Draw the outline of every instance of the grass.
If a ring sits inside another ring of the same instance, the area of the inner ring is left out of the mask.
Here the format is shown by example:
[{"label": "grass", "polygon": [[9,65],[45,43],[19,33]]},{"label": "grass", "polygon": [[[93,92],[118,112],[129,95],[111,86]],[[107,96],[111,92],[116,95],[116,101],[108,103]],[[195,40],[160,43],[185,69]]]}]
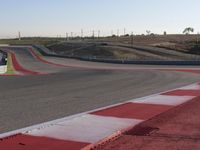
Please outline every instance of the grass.
[{"label": "grass", "polygon": [[99,44],[83,43],[61,43],[48,47],[48,48],[54,52],[61,55],[71,56],[84,57],[104,58],[115,59],[133,59],[137,58],[137,55],[132,51],[125,48],[115,46],[111,46]]},{"label": "grass", "polygon": [[189,42],[188,42],[185,44],[187,47],[189,53],[196,54],[200,55],[200,42],[195,41],[191,41]]},{"label": "grass", "polygon": [[57,43],[62,39],[50,38],[41,38],[37,37],[39,38],[35,37],[37,38],[22,38],[21,40],[15,39],[0,39],[0,44],[4,44],[17,45],[31,45],[35,44],[42,45],[46,46],[49,45],[56,43]]},{"label": "grass", "polygon": [[7,72],[5,74],[11,75],[16,73],[15,72],[12,61],[11,55],[8,53],[7,62]]},{"label": "grass", "polygon": [[133,59],[137,56],[134,55],[134,53],[128,51],[116,50],[114,51],[113,52],[114,56],[118,59],[123,59],[127,60],[128,59]]}]

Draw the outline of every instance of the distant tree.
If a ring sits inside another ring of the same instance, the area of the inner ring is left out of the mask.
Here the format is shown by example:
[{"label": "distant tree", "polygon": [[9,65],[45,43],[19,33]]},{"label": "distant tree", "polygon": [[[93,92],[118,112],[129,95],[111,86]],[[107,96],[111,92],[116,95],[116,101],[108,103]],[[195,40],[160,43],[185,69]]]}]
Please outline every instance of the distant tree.
[{"label": "distant tree", "polygon": [[154,33],[150,33],[150,36],[155,36],[155,34]]},{"label": "distant tree", "polygon": [[151,31],[150,30],[146,30],[147,35],[150,35],[151,33]]},{"label": "distant tree", "polygon": [[111,36],[113,38],[117,36],[114,34]]},{"label": "distant tree", "polygon": [[127,37],[131,36],[128,34],[123,35],[126,37]]},{"label": "distant tree", "polygon": [[194,32],[194,28],[190,27],[188,27],[184,29],[183,34],[191,34],[189,33]]}]

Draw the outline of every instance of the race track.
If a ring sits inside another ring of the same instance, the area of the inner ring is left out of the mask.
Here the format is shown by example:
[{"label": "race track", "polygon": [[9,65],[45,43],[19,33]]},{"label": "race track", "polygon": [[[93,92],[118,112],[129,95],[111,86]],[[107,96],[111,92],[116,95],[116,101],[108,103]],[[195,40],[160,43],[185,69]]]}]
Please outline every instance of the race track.
[{"label": "race track", "polygon": [[0,121],[0,133],[2,133],[13,130],[44,122],[90,110],[136,98],[183,86],[200,80],[199,74],[195,74],[175,71],[180,68],[173,67],[174,70],[165,70],[170,67],[165,66],[163,71],[161,67],[157,68],[153,66],[117,65],[98,63],[90,63],[67,59],[42,57],[44,61],[39,60],[30,50],[30,47],[6,47],[2,50],[14,53],[19,64],[25,69],[41,73],[42,75],[5,76],[0,76],[0,112],[1,116]]}]

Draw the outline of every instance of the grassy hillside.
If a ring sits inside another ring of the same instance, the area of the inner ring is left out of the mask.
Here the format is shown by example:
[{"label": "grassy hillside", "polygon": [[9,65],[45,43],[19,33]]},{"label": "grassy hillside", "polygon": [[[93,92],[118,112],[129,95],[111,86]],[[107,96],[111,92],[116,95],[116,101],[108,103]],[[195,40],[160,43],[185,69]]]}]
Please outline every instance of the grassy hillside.
[{"label": "grassy hillside", "polygon": [[4,44],[17,45],[29,45],[34,44],[47,45],[55,43],[57,43],[60,39],[59,40],[55,38],[22,38],[21,40],[15,39],[0,39],[0,44]]}]

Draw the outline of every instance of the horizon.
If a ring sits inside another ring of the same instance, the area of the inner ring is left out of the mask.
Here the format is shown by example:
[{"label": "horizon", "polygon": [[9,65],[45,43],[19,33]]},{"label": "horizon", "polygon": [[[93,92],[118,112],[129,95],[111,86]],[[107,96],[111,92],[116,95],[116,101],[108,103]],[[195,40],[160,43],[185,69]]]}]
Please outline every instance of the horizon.
[{"label": "horizon", "polygon": [[[60,39],[58,38],[62,39],[66,39],[66,36],[21,36],[21,41],[22,39],[41,38],[45,38]],[[188,36],[186,37],[191,36],[199,36],[200,34],[198,33],[185,34],[181,33],[179,34],[173,33],[175,34],[166,34],[168,35],[160,34],[153,33],[152,32],[153,36]],[[0,40],[19,40],[19,36],[15,36],[17,37],[3,38],[0,37]],[[139,34],[135,35],[132,36],[152,36],[152,35],[142,34]],[[108,38],[112,36],[110,35],[106,35],[108,36],[102,36],[99,38]],[[92,38],[92,34],[91,36],[84,36],[84,38]],[[81,38],[81,36],[76,36],[76,37],[74,36],[73,38]],[[124,37],[124,35],[120,35],[119,38]],[[129,37],[131,36],[129,33]],[[67,38],[71,38],[70,36]],[[97,38],[97,36],[94,37]],[[115,36],[117,37],[116,34]]]},{"label": "horizon", "polygon": [[146,30],[150,30],[153,34],[161,34],[165,31],[169,34],[181,34],[186,27],[192,27],[195,29],[194,34],[200,33],[200,21],[196,19],[198,14],[200,14],[198,7],[200,5],[200,1],[196,0],[186,1],[188,0],[171,0],[167,1],[153,0],[149,1],[141,0],[140,1],[134,0],[100,0],[86,0],[88,1],[76,0],[72,1],[66,0],[51,1],[43,0],[42,2],[38,0],[32,0],[28,1],[22,0],[9,0],[0,2],[0,18],[2,19],[0,31],[0,38],[14,38],[18,37],[18,32],[20,32],[22,37],[66,37],[66,32],[70,36],[80,36],[82,30],[84,36],[91,36],[94,32],[96,36],[100,30],[100,36],[108,36],[112,34],[118,35],[129,34],[146,34]]}]

